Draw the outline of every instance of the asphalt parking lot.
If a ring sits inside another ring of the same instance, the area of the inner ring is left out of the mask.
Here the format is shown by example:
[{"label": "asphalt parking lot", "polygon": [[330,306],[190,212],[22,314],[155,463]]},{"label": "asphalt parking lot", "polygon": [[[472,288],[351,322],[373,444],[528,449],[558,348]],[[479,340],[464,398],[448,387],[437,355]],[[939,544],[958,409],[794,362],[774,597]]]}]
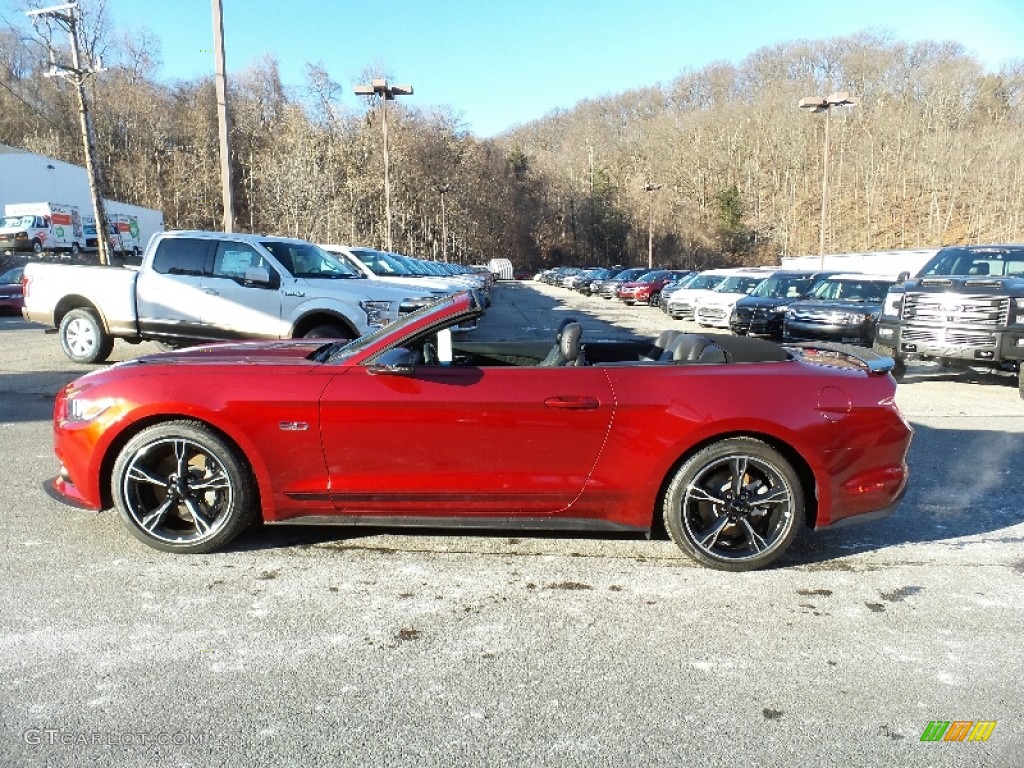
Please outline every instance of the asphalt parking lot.
[{"label": "asphalt parking lot", "polygon": [[[1021,630],[1024,625],[1024,509],[1020,491],[1024,459],[1024,409],[1015,378],[914,366],[896,398],[916,432],[911,454],[912,484],[900,512],[884,522],[805,536],[776,569],[732,575],[699,568],[666,540],[565,536],[497,536],[307,528],[256,530],[222,553],[190,557],[160,554],[131,539],[112,512],[96,514],[68,509],[46,497],[41,484],[56,471],[48,432],[53,395],[61,385],[88,370],[63,358],[56,338],[16,318],[0,318],[0,540],[4,549],[0,604],[0,765],[239,766],[259,765],[496,766],[1020,766],[1024,753]],[[550,337],[567,312],[582,320],[586,339],[655,334],[666,327],[690,328],[657,312],[528,283],[500,285],[478,337]],[[931,721],[989,721],[997,724],[985,742],[921,742]],[[155,351],[155,346],[117,343],[112,361]]]}]

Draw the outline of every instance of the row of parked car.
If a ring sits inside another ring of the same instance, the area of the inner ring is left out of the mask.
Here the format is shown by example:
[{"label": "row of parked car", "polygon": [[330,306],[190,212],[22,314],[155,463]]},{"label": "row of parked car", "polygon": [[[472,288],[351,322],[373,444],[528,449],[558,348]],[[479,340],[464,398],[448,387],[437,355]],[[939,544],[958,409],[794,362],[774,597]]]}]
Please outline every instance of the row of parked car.
[{"label": "row of parked car", "polygon": [[830,271],[790,270],[774,267],[713,269],[702,271],[612,267],[585,269],[562,267],[540,273],[534,278],[543,282],[609,300],[617,299],[629,305],[640,304],[655,306],[672,318],[696,321],[701,327],[727,329],[738,335],[763,335],[793,342],[824,340],[866,346],[872,346],[875,328],[888,290],[896,281],[895,276]]}]

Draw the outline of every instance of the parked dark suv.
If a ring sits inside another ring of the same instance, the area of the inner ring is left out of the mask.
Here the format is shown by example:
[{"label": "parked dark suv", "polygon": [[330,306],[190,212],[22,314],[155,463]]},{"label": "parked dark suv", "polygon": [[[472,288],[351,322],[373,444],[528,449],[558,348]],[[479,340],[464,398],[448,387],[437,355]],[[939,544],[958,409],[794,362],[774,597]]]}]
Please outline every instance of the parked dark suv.
[{"label": "parked dark suv", "polygon": [[887,292],[895,281],[895,277],[849,273],[829,276],[819,283],[807,298],[791,303],[785,312],[783,335],[784,341],[815,341],[824,340],[872,347],[875,330]]},{"label": "parked dark suv", "polygon": [[751,334],[782,337],[785,312],[788,306],[798,300],[806,298],[814,287],[824,279],[836,273],[807,270],[787,270],[777,272],[762,282],[748,295],[738,300],[730,316],[729,325],[731,331],[739,335]]}]

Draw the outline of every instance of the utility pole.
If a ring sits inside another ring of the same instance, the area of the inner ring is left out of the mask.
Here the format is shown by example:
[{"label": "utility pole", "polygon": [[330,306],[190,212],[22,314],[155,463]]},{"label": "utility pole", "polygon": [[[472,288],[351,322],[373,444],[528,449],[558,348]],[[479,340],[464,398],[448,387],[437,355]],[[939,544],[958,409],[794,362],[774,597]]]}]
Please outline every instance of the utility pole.
[{"label": "utility pole", "polygon": [[218,119],[224,232],[234,232],[234,210],[231,174],[229,136],[230,127],[227,103],[226,74],[222,8],[222,0],[212,0],[212,6],[215,52],[215,77]]},{"label": "utility pole", "polygon": [[44,75],[48,77],[63,76],[75,85],[78,99],[80,121],[84,145],[86,166],[96,226],[100,264],[107,265],[111,264],[108,221],[102,196],[102,170],[95,160],[96,151],[94,130],[85,92],[85,80],[87,76],[102,71],[102,66],[82,68],[77,33],[77,0],[62,5],[26,12],[36,27],[40,19],[53,19],[67,29],[70,35],[71,51],[71,67],[56,63],[55,52],[47,38],[46,45],[50,54],[50,70]]}]

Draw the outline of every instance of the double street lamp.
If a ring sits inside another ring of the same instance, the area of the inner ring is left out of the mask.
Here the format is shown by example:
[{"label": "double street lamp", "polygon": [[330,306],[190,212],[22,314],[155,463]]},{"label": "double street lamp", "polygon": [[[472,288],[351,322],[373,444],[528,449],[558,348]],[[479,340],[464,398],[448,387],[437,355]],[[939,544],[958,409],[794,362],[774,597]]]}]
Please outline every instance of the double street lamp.
[{"label": "double street lamp", "polygon": [[386,247],[388,251],[392,251],[392,216],[391,211],[388,142],[387,102],[393,100],[400,95],[413,95],[413,87],[409,85],[390,85],[386,79],[373,79],[370,84],[355,85],[354,94],[368,97],[379,96],[382,104],[382,117],[385,205],[386,231]]},{"label": "double street lamp", "polygon": [[807,109],[814,113],[825,112],[822,195],[819,251],[820,259],[820,268],[824,268],[829,197],[828,181],[829,177],[829,117],[832,107],[853,106],[859,103],[859,99],[852,97],[845,91],[837,91],[826,97],[815,96],[802,98],[799,102],[800,109]]}]

